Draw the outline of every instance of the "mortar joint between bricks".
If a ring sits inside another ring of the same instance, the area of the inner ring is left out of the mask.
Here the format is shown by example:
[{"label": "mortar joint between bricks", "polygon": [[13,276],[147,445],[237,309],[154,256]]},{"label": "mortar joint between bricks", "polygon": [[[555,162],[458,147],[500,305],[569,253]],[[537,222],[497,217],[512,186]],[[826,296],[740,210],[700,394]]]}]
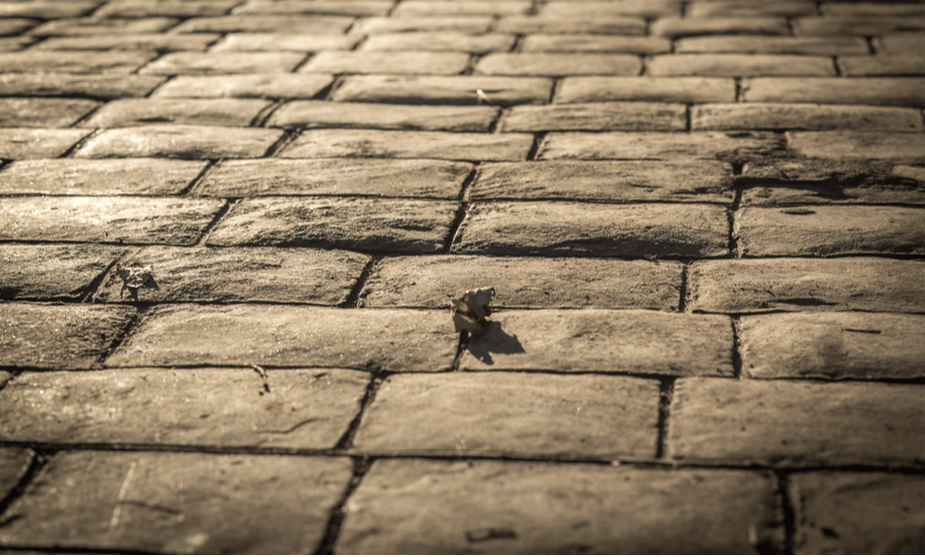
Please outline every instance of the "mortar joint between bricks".
[{"label": "mortar joint between bricks", "polygon": [[785,472],[777,470],[773,472],[777,480],[778,491],[777,496],[781,510],[785,537],[784,540],[784,547],[780,549],[782,554],[793,555],[796,546],[797,528],[797,523],[799,512],[798,506],[799,502],[793,500],[791,492],[789,475]]},{"label": "mortar joint between bricks", "polygon": [[138,248],[133,251],[130,250],[115,259],[98,275],[93,279],[87,287],[85,293],[81,299],[81,303],[95,303],[94,298],[108,275],[124,261],[129,260],[137,256],[144,248]]},{"label": "mortar joint between bricks", "polygon": [[195,245],[195,247],[206,247],[207,241],[209,236],[213,232],[220,222],[242,198],[227,198],[224,205],[215,215],[212,221],[203,231],[199,240]]},{"label": "mortar joint between bricks", "polygon": [[359,402],[359,407],[356,414],[349,424],[344,433],[334,446],[334,451],[345,451],[353,448],[354,439],[358,431],[369,408],[375,400],[378,390],[383,382],[391,375],[389,372],[374,369],[370,371],[370,378],[363,396]]},{"label": "mortar joint between bricks", "polygon": [[102,128],[97,128],[89,133],[61,154],[58,158],[62,159],[71,158],[72,154],[79,150],[91,140],[102,133]]},{"label": "mortar joint between bricks", "polygon": [[741,326],[741,314],[736,314],[731,316],[731,323],[733,335],[732,358],[734,377],[738,379],[745,379],[743,368]]},{"label": "mortar joint between bricks", "polygon": [[660,378],[658,409],[657,432],[656,452],[655,457],[658,460],[666,458],[667,451],[668,431],[671,407],[673,400],[676,377]]},{"label": "mortar joint between bricks", "polygon": [[352,476],[343,495],[331,509],[324,536],[315,554],[322,555],[331,555],[340,532],[342,525],[347,513],[347,502],[359,486],[375,460],[375,458],[363,456],[353,457],[353,465]]},{"label": "mortar joint between bricks", "polygon": [[[7,494],[4,498],[0,499],[0,515],[6,512],[11,506],[25,491],[32,482],[40,473],[50,459],[54,456],[57,451],[49,450],[31,449],[34,454],[31,458],[29,465],[26,471],[13,488]],[[5,519],[0,525],[0,529],[21,516],[15,515]]]},{"label": "mortar joint between bricks", "polygon": [[378,255],[372,255],[366,264],[358,277],[356,282],[340,307],[347,308],[356,308],[363,307],[364,303],[362,295],[370,277],[377,271],[384,256]]}]

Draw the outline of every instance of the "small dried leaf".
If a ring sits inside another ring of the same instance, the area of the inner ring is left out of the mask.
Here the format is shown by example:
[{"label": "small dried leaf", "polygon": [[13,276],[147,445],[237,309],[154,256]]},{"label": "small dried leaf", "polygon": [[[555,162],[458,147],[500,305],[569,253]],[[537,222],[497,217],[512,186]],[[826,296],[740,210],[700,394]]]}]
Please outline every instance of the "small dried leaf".
[{"label": "small dried leaf", "polygon": [[461,298],[452,300],[452,317],[457,332],[470,332],[476,334],[481,333],[489,315],[491,315],[491,300],[496,292],[492,287],[479,288],[481,289],[467,291]]},{"label": "small dried leaf", "polygon": [[491,300],[495,293],[493,287],[488,287],[471,291],[467,291],[463,297],[463,301],[467,304],[470,314],[479,319],[483,319],[491,314]]}]

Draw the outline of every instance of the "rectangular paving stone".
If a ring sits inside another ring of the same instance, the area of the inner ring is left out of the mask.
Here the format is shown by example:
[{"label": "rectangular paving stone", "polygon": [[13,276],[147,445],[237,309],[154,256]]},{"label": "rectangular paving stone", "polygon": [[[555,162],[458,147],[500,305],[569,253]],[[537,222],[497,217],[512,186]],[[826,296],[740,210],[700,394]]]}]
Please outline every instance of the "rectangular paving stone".
[{"label": "rectangular paving stone", "polygon": [[105,99],[143,97],[147,95],[156,87],[165,81],[164,77],[131,75],[89,75],[58,73],[0,73],[0,95],[37,97],[42,96],[60,97],[75,96]]},{"label": "rectangular paving stone", "polygon": [[372,35],[390,33],[429,32],[445,31],[472,34],[479,34],[488,32],[493,22],[493,17],[489,15],[453,15],[449,16],[418,16],[388,17],[360,17],[350,29],[350,33],[356,35]]},{"label": "rectangular paving stone", "polygon": [[0,246],[0,298],[7,300],[55,300],[78,301],[88,293],[92,282],[106,271],[109,265],[128,252],[125,248],[90,244],[80,245],[27,245],[8,244]]},{"label": "rectangular paving stone", "polygon": [[642,69],[642,63],[639,57],[631,54],[581,53],[491,53],[481,58],[475,66],[473,73],[491,75],[529,76],[555,76],[595,74],[638,76]]},{"label": "rectangular paving stone", "polygon": [[368,383],[367,373],[352,370],[284,369],[256,370],[241,366],[237,368],[167,369],[112,369],[80,373],[65,371],[22,374],[0,391],[0,438],[4,441],[63,444],[85,443],[149,444],[237,447],[283,447],[297,449],[333,449],[358,411]]},{"label": "rectangular paving stone", "polygon": [[253,15],[246,15],[211,17],[199,17],[188,19],[170,31],[176,33],[249,33],[258,32],[304,34],[340,34],[346,31],[353,23],[355,18],[342,16],[320,15]]},{"label": "rectangular paving stone", "polygon": [[394,4],[394,0],[313,0],[307,2],[303,0],[249,0],[234,9],[235,14],[267,13],[278,14],[335,14],[360,16],[365,15],[385,15]]},{"label": "rectangular paving stone", "polygon": [[536,106],[517,106],[510,109],[505,115],[500,125],[503,132],[579,131],[608,131],[613,130],[636,131],[684,131],[687,126],[687,108],[681,104],[657,103],[578,103],[572,104]]},{"label": "rectangular paving stone", "polygon": [[160,157],[189,159],[256,158],[264,156],[283,136],[283,130],[208,126],[172,125],[149,125],[105,130],[95,136],[74,153],[76,158],[103,158]]},{"label": "rectangular paving stone", "polygon": [[376,128],[383,129],[470,132],[488,132],[500,111],[497,107],[481,106],[396,105],[381,103],[364,103],[313,101],[296,101],[285,104],[275,111],[268,122],[268,126],[294,128]]},{"label": "rectangular paving stone", "polygon": [[703,261],[694,262],[689,272],[689,288],[692,310],[697,311],[732,313],[764,312],[769,310],[800,311],[846,311],[925,312],[925,285],[916,279],[925,273],[925,262],[862,257],[831,259],[748,259]]},{"label": "rectangular paving stone", "polygon": [[79,127],[100,128],[115,128],[161,124],[177,124],[211,126],[249,126],[259,114],[272,104],[268,101],[252,99],[130,99],[111,101],[98,110],[89,118],[79,123]]},{"label": "rectangular paving stone", "polygon": [[891,106],[902,106],[916,108],[925,107],[925,78],[913,77],[899,77],[895,78],[853,78],[847,83],[844,78],[755,78],[742,81],[742,100],[750,102],[816,103]]},{"label": "rectangular paving stone", "polygon": [[2,33],[0,33],[0,52],[7,52],[18,51],[28,47],[36,41],[32,37],[28,36],[8,37],[2,37]]},{"label": "rectangular paving stone", "polygon": [[351,478],[352,464],[347,458],[309,457],[278,455],[231,455],[153,452],[67,451],[58,453],[3,517],[21,516],[0,533],[0,543],[41,548],[84,547],[133,552],[174,553],[312,553],[323,540],[330,508],[337,503]]},{"label": "rectangular paving stone", "polygon": [[[426,459],[381,459],[374,462],[367,476],[347,503],[346,517],[333,551],[340,553],[551,553],[564,554],[577,552],[654,554],[693,553],[756,553],[756,547],[782,546],[781,512],[775,500],[775,481],[759,472],[736,470],[670,470],[543,462],[516,462],[491,460],[445,461]],[[416,535],[427,530],[428,536]]]},{"label": "rectangular paving stone", "polygon": [[[520,44],[520,52],[621,52],[639,54],[655,54],[671,52],[671,41],[667,39],[656,37],[584,34],[532,34],[524,37]],[[552,4],[546,3],[546,10]]]},{"label": "rectangular paving stone", "polygon": [[202,76],[177,76],[156,90],[152,97],[210,98],[233,97],[282,99],[280,98],[311,99],[330,84],[334,78],[329,75],[262,74]]},{"label": "rectangular paving stone", "polygon": [[423,197],[449,199],[457,199],[461,192],[463,182],[474,167],[470,164],[447,161],[403,159],[391,160],[369,159],[262,159],[253,161],[223,161],[209,171],[199,186],[192,191],[194,195],[222,197],[251,197],[281,195],[352,195],[394,197]]},{"label": "rectangular paving stone", "polygon": [[52,305],[20,303],[2,303],[0,307],[0,365],[7,367],[38,369],[69,369],[73,370],[95,368],[136,317],[135,308],[107,307],[85,304]]},{"label": "rectangular paving stone", "polygon": [[362,307],[387,307],[392,306],[442,308],[450,308],[450,300],[476,285],[490,285],[496,290],[491,304],[497,308],[577,308],[588,307],[614,309],[646,309],[677,310],[680,297],[682,265],[675,262],[628,261],[593,258],[529,258],[438,255],[438,256],[387,257],[374,268],[359,297],[358,305]]},{"label": "rectangular paving stone", "polygon": [[817,15],[816,4],[802,0],[775,0],[767,2],[755,2],[736,0],[720,0],[718,1],[696,1],[691,3],[685,11],[685,15],[689,17],[732,16],[730,15],[741,16],[776,15],[786,16],[809,15]]},{"label": "rectangular paving stone", "polygon": [[88,242],[189,245],[196,243],[225,204],[223,200],[200,199],[125,197],[14,197],[0,199],[0,241],[41,241]]},{"label": "rectangular paving stone", "polygon": [[528,12],[532,4],[526,0],[473,0],[464,2],[423,0],[409,0],[399,3],[390,14],[398,16],[423,15],[436,15],[451,14],[455,15],[474,14],[506,15],[511,14],[522,14]]},{"label": "rectangular paving stone", "polygon": [[35,455],[33,451],[29,449],[13,447],[4,447],[0,449],[0,495],[5,499],[25,475],[30,466]]},{"label": "rectangular paving stone", "polygon": [[843,16],[805,17],[796,18],[791,21],[791,26],[795,35],[814,35],[821,36],[844,35],[871,36],[901,32],[922,32],[925,28],[925,23],[918,18],[900,17],[875,17],[850,15]]},{"label": "rectangular paving stone", "polygon": [[506,199],[563,199],[579,201],[625,202],[660,201],[692,201],[706,203],[730,203],[734,196],[731,165],[714,161],[673,162],[669,161],[536,161],[524,163],[489,163],[480,166],[478,175],[468,195],[473,200]]},{"label": "rectangular paving stone", "polygon": [[646,60],[646,73],[653,76],[690,76],[723,77],[784,76],[834,76],[838,75],[830,57],[782,54],[769,54],[711,53],[709,54],[674,54],[656,55]]},{"label": "rectangular paving stone", "polygon": [[523,255],[568,256],[585,255],[617,257],[721,257],[728,253],[728,225],[724,210],[718,206],[687,204],[652,204],[612,205],[585,203],[515,202],[492,202],[470,206],[466,217],[453,243],[452,251],[456,253],[474,253],[496,255]]},{"label": "rectangular paving stone", "polygon": [[922,6],[919,6],[914,3],[906,3],[901,0],[894,2],[888,2],[880,3],[876,2],[838,3],[825,3],[821,6],[821,10],[824,15],[841,16],[877,16],[881,17],[886,16],[916,16],[925,15],[925,11]]},{"label": "rectangular paving stone", "polygon": [[459,364],[462,370],[494,370],[627,373],[679,376],[711,375],[732,376],[732,324],[726,316],[669,313],[641,310],[610,310],[582,309],[578,310],[553,310],[507,311],[493,315],[493,323],[479,336],[471,338]]},{"label": "rectangular paving stone", "polygon": [[146,51],[129,51],[125,52],[115,51],[96,52],[76,51],[46,51],[29,49],[24,51],[16,52],[0,53],[0,71],[5,74],[15,72],[30,73],[41,67],[42,72],[54,72],[78,74],[131,74],[150,61],[157,57],[157,53]]},{"label": "rectangular paving stone", "polygon": [[406,32],[378,34],[367,37],[359,47],[359,51],[440,51],[463,52],[482,54],[495,51],[509,51],[515,43],[515,37],[509,34],[489,33],[474,35],[456,31],[441,31],[439,32]]},{"label": "rectangular paving stone", "polygon": [[837,466],[842,465],[907,466],[925,459],[925,448],[920,441],[925,433],[925,407],[921,403],[925,390],[923,385],[896,384],[737,380],[724,378],[680,378],[675,384],[668,428],[668,456],[676,461],[711,462],[784,466]]},{"label": "rectangular paving stone", "polygon": [[84,17],[83,18],[55,19],[47,22],[31,30],[31,34],[38,37],[61,36],[85,36],[123,34],[132,35],[142,33],[156,33],[165,31],[172,28],[180,21],[176,18],[166,17],[136,18],[112,18]]},{"label": "rectangular paving stone", "polygon": [[35,45],[35,50],[54,50],[58,51],[81,50],[94,51],[98,50],[131,51],[139,50],[164,52],[179,51],[204,51],[210,45],[218,40],[221,36],[217,34],[188,34],[142,33],[126,35],[103,35],[68,37],[51,37]]},{"label": "rectangular paving stone", "polygon": [[562,17],[555,15],[513,15],[501,17],[493,30],[500,32],[522,34],[545,33],[590,33],[620,35],[646,35],[646,20],[640,17],[622,16],[614,16],[604,14],[573,17]]},{"label": "rectangular paving stone", "polygon": [[148,195],[163,196],[180,194],[205,168],[206,163],[199,161],[184,161],[160,159],[131,159],[97,160],[64,159],[58,160],[39,159],[41,160],[13,162],[0,173],[0,195],[76,195],[81,196]]},{"label": "rectangular paving stone", "polygon": [[209,246],[260,246],[316,247],[370,251],[377,250],[412,253],[434,253],[442,250],[447,241],[458,205],[454,202],[407,199],[354,198],[308,198],[264,197],[253,199],[246,199],[235,205],[227,216],[220,221],[208,240]]},{"label": "rectangular paving stone", "polygon": [[356,310],[314,307],[235,304],[231,305],[184,305],[162,306],[146,314],[144,321],[105,363],[112,367],[162,366],[214,366],[252,364],[270,367],[289,367],[300,366],[432,372],[449,370],[456,354],[458,338],[448,314],[443,311],[396,310]]},{"label": "rectangular paving stone", "polygon": [[466,161],[508,161],[525,160],[533,145],[533,135],[523,134],[454,133],[448,132],[333,129],[307,130],[286,147],[281,156],[285,158],[327,158],[350,157],[399,158],[423,158]]},{"label": "rectangular paving stone", "polygon": [[0,159],[14,160],[31,159],[42,159],[58,157],[64,154],[82,139],[89,134],[91,130],[61,129],[6,128],[8,129],[0,129]]},{"label": "rectangular paving stone", "polygon": [[778,103],[735,103],[731,104],[708,104],[691,107],[691,130],[738,129],[744,130],[767,129],[783,130],[787,129],[820,131],[827,130],[843,130],[919,132],[925,130],[921,112],[910,108],[845,105],[821,105]]},{"label": "rectangular paving stone", "polygon": [[925,484],[920,476],[884,473],[832,472],[821,471],[789,475],[788,484],[791,500],[800,502],[796,510],[795,554],[862,554],[892,554],[921,552],[924,544],[921,534],[921,526],[925,521],[925,508],[920,504],[925,498]]},{"label": "rectangular paving stone", "polygon": [[101,103],[89,100],[69,99],[21,98],[0,98],[0,127],[7,128],[25,127],[36,128],[67,128],[97,108]]},{"label": "rectangular paving stone", "polygon": [[[226,303],[249,302],[306,303],[336,305],[345,302],[370,257],[364,255],[335,250],[282,249],[278,248],[239,248],[223,249],[150,246],[124,259],[115,268],[110,269],[94,297],[95,302],[141,301],[146,302],[211,302]],[[119,273],[120,269],[151,267],[152,283],[136,289],[127,288]]]},{"label": "rectangular paving stone", "polygon": [[275,33],[232,33],[227,35],[210,49],[211,52],[295,51],[304,53],[326,50],[349,50],[353,48],[360,38],[343,35],[311,35]]},{"label": "rectangular paving stone", "polygon": [[505,373],[426,374],[396,375],[384,380],[361,422],[354,441],[355,450],[363,453],[506,457],[515,456],[557,456],[613,459],[619,457],[651,458],[656,454],[659,384],[656,380],[614,376],[588,375],[567,376],[546,374]]},{"label": "rectangular paving stone", "polygon": [[41,0],[33,0],[25,2],[5,2],[0,9],[0,17],[32,17],[46,19],[56,19],[86,15],[102,3],[98,0],[85,1],[75,0],[64,2]]},{"label": "rectangular paving stone", "polygon": [[920,165],[925,161],[925,134],[912,133],[859,131],[802,132],[787,132],[788,142],[792,149],[798,153],[809,157],[828,158],[832,159],[843,158],[886,160],[897,162],[905,162]]},{"label": "rectangular paving stone", "polygon": [[837,62],[841,74],[850,77],[885,76],[920,76],[925,75],[925,54],[912,55],[904,54],[902,55],[851,56],[839,56]]},{"label": "rectangular paving stone", "polygon": [[242,74],[265,73],[287,73],[292,71],[306,58],[303,53],[282,52],[174,52],[165,55],[140,70],[141,74],[170,75],[182,74],[193,75],[210,75],[234,73]]},{"label": "rectangular paving stone", "polygon": [[756,131],[732,132],[713,131],[686,133],[643,132],[618,132],[596,133],[565,132],[548,134],[537,153],[537,160],[572,159],[663,160],[716,159],[728,162],[737,162],[763,159],[784,152],[783,136],[770,132]]},{"label": "rectangular paving stone", "polygon": [[546,78],[481,76],[404,76],[368,75],[347,77],[329,98],[334,101],[350,101],[413,104],[479,105],[483,103],[477,93],[480,89],[490,100],[492,106],[507,106],[517,104],[545,104],[551,95],[553,80]]},{"label": "rectangular paving stone", "polygon": [[405,51],[327,51],[316,54],[303,66],[298,69],[299,73],[368,74],[443,74],[449,75],[459,74],[467,67],[469,60],[468,54],[455,52]]},{"label": "rectangular paving stone", "polygon": [[[866,40],[862,37],[800,37],[752,35],[748,36],[703,36],[682,38],[676,41],[674,52],[681,54],[700,53],[745,53],[818,55],[869,54],[870,50]],[[720,4],[712,2],[708,4]]]},{"label": "rectangular paving stone", "polygon": [[661,17],[652,23],[651,31],[653,35],[675,39],[685,37],[705,35],[789,35],[790,33],[786,18],[778,16],[735,16],[726,12],[717,16],[699,17],[688,14],[684,17],[678,16]]},{"label": "rectangular paving stone", "polygon": [[677,0],[647,0],[589,1],[575,1],[569,0],[557,1],[553,0],[540,7],[539,11],[540,15],[571,17],[582,15],[587,16],[592,16],[600,14],[617,15],[634,15],[653,19],[661,16],[681,14],[681,2]]},{"label": "rectangular paving stone", "polygon": [[907,54],[914,55],[920,52],[925,46],[925,35],[918,33],[902,33],[882,36],[873,39],[872,42],[877,53],[896,54]]},{"label": "rectangular paving stone", "polygon": [[618,77],[591,76],[587,77],[567,77],[561,81],[556,91],[554,103],[575,103],[621,101],[633,101],[681,103],[736,102],[736,87],[733,79],[693,77]]},{"label": "rectangular paving stone", "polygon": [[767,208],[747,207],[737,213],[734,234],[742,255],[748,257],[777,256],[811,256],[920,254],[925,253],[925,230],[921,226],[925,211],[917,208],[874,206],[806,206],[787,208]]},{"label": "rectangular paving stone", "polygon": [[[842,313],[825,312],[821,313],[796,313],[750,316],[744,317],[740,324],[743,373],[747,376],[762,379],[794,378],[883,380],[888,379],[915,379],[924,376],[921,364],[925,355],[922,341],[925,316],[912,314],[854,312]],[[915,305],[909,308],[901,311],[915,311]],[[922,288],[918,285],[918,298]]]},{"label": "rectangular paving stone", "polygon": [[41,23],[39,20],[23,18],[10,18],[6,19],[0,19],[0,36],[16,35],[25,31]]},{"label": "rectangular paving stone", "polygon": [[137,18],[157,16],[170,16],[186,18],[200,16],[218,16],[227,14],[234,7],[241,2],[237,0],[199,0],[195,2],[190,2],[179,0],[111,0],[93,14],[97,17],[114,17]]}]

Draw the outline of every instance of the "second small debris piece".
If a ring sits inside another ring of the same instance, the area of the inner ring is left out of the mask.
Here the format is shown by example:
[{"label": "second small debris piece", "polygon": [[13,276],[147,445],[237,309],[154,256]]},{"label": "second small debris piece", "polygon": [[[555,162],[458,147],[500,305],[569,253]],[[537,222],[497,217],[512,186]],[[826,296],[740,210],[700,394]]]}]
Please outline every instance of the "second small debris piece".
[{"label": "second small debris piece", "polygon": [[496,292],[493,287],[485,287],[468,291],[459,299],[454,299],[452,312],[453,322],[457,332],[465,331],[475,334],[481,333],[488,322],[488,316],[492,315],[491,301]]}]

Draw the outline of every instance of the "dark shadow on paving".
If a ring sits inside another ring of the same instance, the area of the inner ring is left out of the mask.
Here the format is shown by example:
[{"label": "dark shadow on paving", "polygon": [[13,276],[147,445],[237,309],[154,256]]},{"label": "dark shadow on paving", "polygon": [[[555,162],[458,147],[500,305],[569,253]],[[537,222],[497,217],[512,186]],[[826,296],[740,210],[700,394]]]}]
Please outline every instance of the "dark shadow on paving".
[{"label": "dark shadow on paving", "polygon": [[482,334],[470,338],[467,349],[472,355],[480,361],[488,365],[493,365],[493,360],[491,354],[507,354],[526,353],[516,335],[510,335],[503,330],[501,323],[496,321],[489,324]]}]

